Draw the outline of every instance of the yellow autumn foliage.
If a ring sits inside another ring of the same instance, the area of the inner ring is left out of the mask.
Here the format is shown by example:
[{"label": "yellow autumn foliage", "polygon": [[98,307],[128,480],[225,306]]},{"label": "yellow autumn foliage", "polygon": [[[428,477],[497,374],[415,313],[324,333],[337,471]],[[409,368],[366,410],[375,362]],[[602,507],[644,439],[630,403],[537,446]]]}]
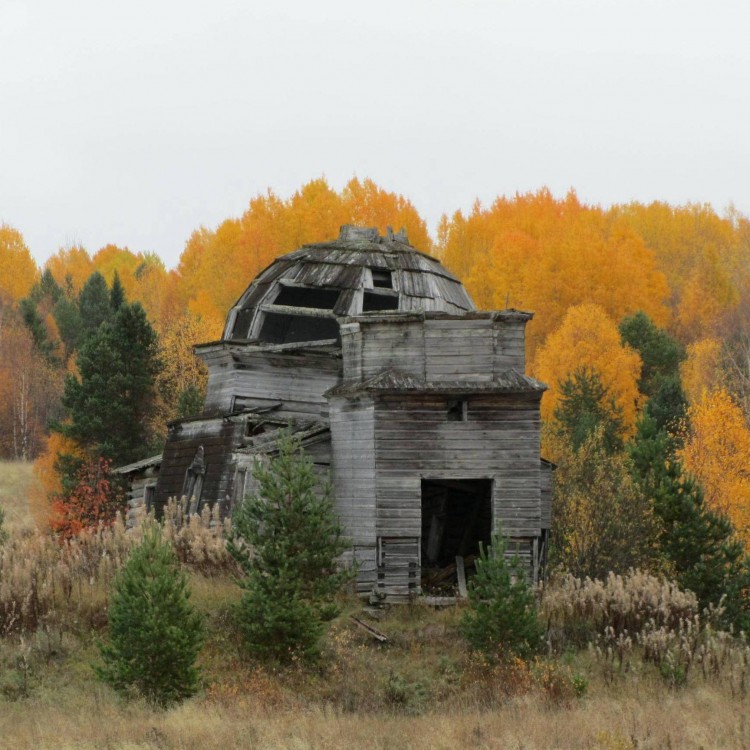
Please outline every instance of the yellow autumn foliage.
[{"label": "yellow autumn foliage", "polygon": [[709,337],[700,340],[688,346],[686,360],[680,365],[680,373],[683,389],[690,404],[696,404],[708,393],[720,387],[722,383],[722,371],[720,366],[722,349],[721,342],[714,338]]},{"label": "yellow autumn foliage", "polygon": [[527,345],[530,359],[551,332],[558,328],[570,307],[586,303],[598,304],[615,322],[642,309],[659,326],[665,326],[671,319],[666,303],[670,292],[665,276],[657,267],[654,255],[641,238],[627,223],[598,208],[582,204],[572,191],[562,199],[555,199],[548,189],[539,192],[498,198],[487,210],[477,203],[468,217],[458,211],[450,221],[444,217],[439,230],[438,250],[447,266],[463,280],[478,306],[484,309],[496,309],[508,306],[533,311],[535,316],[527,331]]},{"label": "yellow autumn foliage", "polygon": [[704,391],[703,396],[688,409],[689,430],[680,457],[686,469],[698,478],[703,487],[707,504],[712,508],[723,513],[730,519],[746,548],[750,550],[750,432],[740,407],[723,388],[712,391]]},{"label": "yellow autumn foliage", "polygon": [[0,224],[0,298],[7,295],[12,301],[17,301],[27,296],[39,275],[38,269],[20,232],[6,224]]},{"label": "yellow autumn foliage", "polygon": [[633,433],[642,398],[637,387],[642,364],[639,354],[621,342],[618,328],[602,307],[595,304],[588,303],[571,307],[567,312],[560,327],[549,336],[538,352],[533,365],[533,375],[549,385],[549,390],[542,399],[542,418],[549,422],[554,414],[559,398],[559,384],[580,368],[587,368],[597,372],[620,413],[626,437]]}]

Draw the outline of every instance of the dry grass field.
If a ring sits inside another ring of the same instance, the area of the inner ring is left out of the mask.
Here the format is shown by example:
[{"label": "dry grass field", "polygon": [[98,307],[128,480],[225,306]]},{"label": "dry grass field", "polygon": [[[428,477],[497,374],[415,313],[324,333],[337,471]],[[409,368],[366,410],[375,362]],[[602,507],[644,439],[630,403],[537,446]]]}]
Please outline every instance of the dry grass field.
[{"label": "dry grass field", "polygon": [[[229,614],[240,593],[230,574],[214,565],[215,574],[193,567],[190,578],[194,601],[207,619],[208,638],[200,658],[203,690],[180,707],[157,712],[138,700],[126,701],[97,680],[91,667],[97,660],[96,640],[104,635],[102,628],[107,580],[70,575],[71,587],[65,601],[40,611],[33,627],[11,632],[0,639],[0,750],[104,749],[157,750],[228,750],[232,748],[300,750],[507,748],[529,750],[568,748],[615,750],[750,748],[749,701],[745,666],[702,674],[697,666],[676,686],[653,664],[644,662],[636,647],[621,661],[591,649],[499,667],[488,665],[468,652],[456,629],[461,612],[454,609],[438,611],[419,606],[392,608],[376,624],[390,639],[388,644],[377,643],[348,617],[351,613],[364,617],[359,601],[343,600],[343,613],[332,625],[319,666],[264,667],[245,659]],[[0,464],[0,502],[6,509],[10,529],[27,529],[32,522],[23,502],[23,491],[33,479],[28,465]],[[93,545],[94,557],[109,558],[123,539],[115,533],[113,543]],[[5,547],[12,550],[41,549],[52,560],[50,550],[30,535],[26,546]],[[4,606],[3,579],[0,565],[0,609]]]},{"label": "dry grass field", "polygon": [[5,528],[9,531],[26,528],[31,528],[35,525],[29,509],[28,499],[31,488],[37,482],[31,463],[17,461],[0,461],[0,506],[5,512]]},{"label": "dry grass field", "polygon": [[[271,673],[246,665],[234,665],[233,675],[205,672],[209,682],[201,695],[168,712],[157,712],[138,702],[126,703],[92,678],[88,664],[97,657],[92,647],[79,644],[76,657],[55,651],[46,663],[30,665],[29,694],[0,700],[0,747],[17,749],[88,748],[223,750],[230,748],[325,750],[370,748],[374,750],[484,748],[538,750],[556,748],[599,748],[612,750],[742,748],[750,746],[747,701],[733,699],[719,686],[699,684],[674,692],[648,675],[631,676],[608,686],[594,675],[586,697],[557,700],[537,688],[508,695],[504,686],[487,679],[472,687],[459,680],[450,696],[430,693],[429,669],[422,669],[427,690],[417,701],[396,699],[387,686],[394,673],[383,672],[386,663],[401,675],[419,671],[419,660],[431,655],[393,647],[386,658],[362,659],[348,673],[312,675],[302,672]],[[359,643],[353,648],[371,652],[370,644]],[[347,705],[347,691],[356,705]],[[344,665],[334,662],[334,671]]]},{"label": "dry grass field", "polygon": [[750,740],[746,719],[739,710],[731,710],[720,695],[706,689],[662,698],[651,692],[638,696],[604,695],[571,707],[549,708],[532,699],[519,699],[492,710],[479,711],[468,706],[463,711],[426,713],[421,716],[348,714],[318,706],[296,711],[258,711],[251,695],[228,704],[195,700],[164,714],[153,713],[139,706],[117,704],[99,687],[69,705],[64,696],[51,697],[46,701],[37,698],[3,707],[0,717],[1,747],[34,750],[81,748],[100,750],[104,748],[211,750],[247,749],[300,750],[423,750],[485,749],[598,748],[613,750],[660,748],[691,750],[715,748],[746,748]]}]

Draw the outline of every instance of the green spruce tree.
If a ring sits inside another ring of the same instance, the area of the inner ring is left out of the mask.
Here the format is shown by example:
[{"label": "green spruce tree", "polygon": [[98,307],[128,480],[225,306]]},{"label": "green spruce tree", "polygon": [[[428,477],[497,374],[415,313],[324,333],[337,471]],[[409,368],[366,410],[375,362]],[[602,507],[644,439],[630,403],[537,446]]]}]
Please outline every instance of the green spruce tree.
[{"label": "green spruce tree", "polygon": [[146,531],[141,542],[133,551],[115,581],[108,610],[109,628],[109,642],[99,645],[103,664],[96,669],[98,675],[120,692],[142,696],[156,706],[165,707],[179,702],[195,693],[198,689],[199,675],[195,662],[203,640],[203,622],[189,602],[190,594],[185,573],[181,570],[173,549],[162,537],[160,528],[154,525]]},{"label": "green spruce tree", "polygon": [[624,318],[620,324],[619,329],[622,341],[640,354],[643,363],[639,386],[640,392],[649,397],[655,395],[663,379],[678,376],[680,363],[685,357],[684,348],[664,330],[657,327],[645,312],[640,311],[631,316]]},{"label": "green spruce tree", "polygon": [[687,412],[687,400],[678,375],[672,375],[661,378],[655,393],[649,399],[645,408],[645,413],[654,420],[657,428],[665,431],[672,435],[676,441],[680,441],[680,426],[685,419]]},{"label": "green spruce tree", "polygon": [[622,450],[623,445],[621,437],[623,426],[620,412],[596,370],[581,367],[559,384],[560,395],[558,405],[554,414],[553,430],[559,435],[569,441],[574,451],[578,450],[591,436],[597,429],[601,434],[601,443],[609,454]]},{"label": "green spruce tree", "polygon": [[657,546],[666,564],[667,573],[673,576],[680,586],[695,593],[701,606],[716,605],[724,598],[724,624],[747,631],[750,626],[750,565],[741,543],[736,537],[730,521],[724,516],[706,507],[702,489],[695,479],[685,472],[675,455],[676,440],[649,415],[645,413],[639,422],[636,436],[629,448],[633,476],[643,492],[651,501],[658,527]]},{"label": "green spruce tree", "polygon": [[472,647],[490,658],[505,658],[515,655],[525,659],[537,652],[542,645],[544,629],[538,618],[533,592],[527,580],[526,573],[517,556],[508,562],[506,558],[506,543],[499,532],[493,538],[491,547],[487,550],[480,543],[480,555],[476,562],[476,573],[469,586],[469,606],[461,619],[461,632]]},{"label": "green spruce tree", "polygon": [[110,292],[110,306],[113,312],[117,312],[125,303],[126,300],[125,291],[120,278],[119,273],[115,271]]},{"label": "green spruce tree", "polygon": [[145,312],[139,303],[125,304],[111,320],[106,322],[87,339],[81,348],[78,358],[79,379],[71,376],[66,381],[63,403],[70,413],[70,423],[61,427],[62,432],[75,440],[92,455],[105,457],[115,466],[135,461],[147,454],[153,439],[148,430],[149,417],[155,397],[155,377],[158,367],[156,334],[148,322]]},{"label": "green spruce tree", "polygon": [[249,652],[257,657],[269,657],[284,661],[295,656],[311,660],[318,655],[325,624],[337,614],[334,597],[351,575],[351,571],[340,566],[338,559],[347,546],[335,513],[329,485],[320,486],[311,461],[292,437],[285,435],[278,440],[278,456],[267,465],[257,464],[254,474],[258,490],[234,510],[232,519],[234,536],[229,547],[246,574],[240,581],[244,593],[237,612],[239,625]]},{"label": "green spruce tree", "polygon": [[95,333],[103,323],[112,317],[112,308],[109,289],[103,275],[97,271],[88,278],[80,292],[78,301],[83,330],[82,335],[84,339]]}]

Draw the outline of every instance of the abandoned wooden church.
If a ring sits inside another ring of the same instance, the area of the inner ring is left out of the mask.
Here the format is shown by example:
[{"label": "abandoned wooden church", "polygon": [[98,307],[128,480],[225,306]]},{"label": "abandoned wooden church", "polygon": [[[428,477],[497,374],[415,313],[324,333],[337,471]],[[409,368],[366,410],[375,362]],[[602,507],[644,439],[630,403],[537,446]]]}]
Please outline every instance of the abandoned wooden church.
[{"label": "abandoned wooden church", "polygon": [[279,430],[292,428],[317,466],[331,471],[337,508],[359,566],[358,589],[397,599],[417,594],[429,584],[430,572],[476,554],[479,542],[489,543],[493,528],[499,524],[513,549],[528,561],[530,575],[536,580],[544,563],[550,524],[550,465],[540,459],[540,399],[546,386],[525,374],[525,327],[532,314],[513,310],[478,312],[461,283],[435,259],[411,247],[403,231],[379,236],[377,229],[344,226],[336,240],[309,245],[277,259],[252,282],[228,315],[222,340],[195,346],[209,370],[207,398],[201,415],[171,423],[164,454],[120,469],[131,481],[131,504],[164,505],[169,497],[191,496],[195,507],[218,503],[226,513],[252,488],[252,469],[257,456],[273,455]]}]

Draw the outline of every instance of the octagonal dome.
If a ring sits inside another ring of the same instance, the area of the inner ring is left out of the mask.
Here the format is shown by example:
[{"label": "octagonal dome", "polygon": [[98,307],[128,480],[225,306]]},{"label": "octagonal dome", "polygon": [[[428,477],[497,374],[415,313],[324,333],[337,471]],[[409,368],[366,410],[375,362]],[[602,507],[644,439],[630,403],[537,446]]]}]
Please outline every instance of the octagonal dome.
[{"label": "octagonal dome", "polygon": [[277,259],[254,280],[229,313],[223,339],[273,344],[286,344],[337,339],[340,319],[352,316],[403,311],[440,311],[458,315],[476,308],[461,282],[441,265],[439,261],[409,245],[405,231],[394,233],[390,228],[385,236],[380,236],[376,228],[362,228],[344,225],[337,240],[307,245]]}]

